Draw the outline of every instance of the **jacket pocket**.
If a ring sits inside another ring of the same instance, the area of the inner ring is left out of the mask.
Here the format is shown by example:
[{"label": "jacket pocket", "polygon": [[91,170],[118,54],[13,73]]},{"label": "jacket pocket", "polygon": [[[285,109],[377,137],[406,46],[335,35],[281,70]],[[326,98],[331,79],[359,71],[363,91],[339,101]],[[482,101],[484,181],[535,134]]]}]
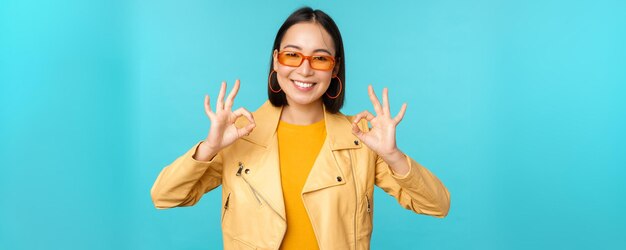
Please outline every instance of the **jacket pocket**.
[{"label": "jacket pocket", "polygon": [[229,208],[230,199],[231,193],[229,192],[226,199],[224,203],[223,210],[221,218],[221,222],[223,225],[224,219]]},{"label": "jacket pocket", "polygon": [[368,195],[365,195],[366,199],[367,206],[366,208],[366,212],[371,215],[372,211],[372,208],[370,200]]},{"label": "jacket pocket", "polygon": [[232,240],[232,244],[235,250],[248,250],[257,249],[255,246],[250,243],[244,241],[237,238],[235,238]]},{"label": "jacket pocket", "polygon": [[361,218],[359,227],[358,238],[360,242],[368,242],[371,237],[373,226],[373,210],[372,199],[366,194],[363,200],[361,209],[360,218]]}]

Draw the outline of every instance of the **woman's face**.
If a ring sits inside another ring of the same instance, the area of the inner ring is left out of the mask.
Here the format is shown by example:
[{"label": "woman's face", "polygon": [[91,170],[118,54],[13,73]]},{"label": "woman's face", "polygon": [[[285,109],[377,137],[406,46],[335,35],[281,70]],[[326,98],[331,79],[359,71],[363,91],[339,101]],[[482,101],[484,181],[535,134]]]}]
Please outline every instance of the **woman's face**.
[{"label": "woman's face", "polygon": [[279,85],[286,95],[289,105],[305,105],[317,102],[321,102],[321,98],[329,87],[332,77],[338,66],[336,64],[333,70],[326,71],[313,69],[310,67],[309,60],[304,60],[301,65],[297,67],[293,67],[280,64],[277,59],[278,53],[284,51],[293,51],[302,53],[304,56],[319,55],[326,55],[335,56],[335,46],[332,38],[322,26],[316,23],[308,22],[302,22],[291,26],[286,32],[282,39],[279,51],[275,50],[273,56],[273,67],[276,72]]}]

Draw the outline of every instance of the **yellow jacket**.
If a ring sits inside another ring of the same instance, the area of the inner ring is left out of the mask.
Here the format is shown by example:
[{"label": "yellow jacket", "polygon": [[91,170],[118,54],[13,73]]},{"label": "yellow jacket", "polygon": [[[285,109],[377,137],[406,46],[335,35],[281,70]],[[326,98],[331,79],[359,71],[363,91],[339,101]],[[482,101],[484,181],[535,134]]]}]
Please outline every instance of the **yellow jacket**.
[{"label": "yellow jacket", "polygon": [[[158,209],[194,205],[207,192],[222,184],[222,230],[225,249],[278,249],[286,230],[285,211],[281,186],[276,131],[282,108],[272,106],[268,101],[252,114],[257,126],[252,132],[221,151],[210,162],[200,162],[192,158],[199,143],[161,171],[151,190],[152,200]],[[389,167],[377,154],[361,143],[351,132],[351,118],[342,114],[332,114],[324,110],[327,136],[302,191],[302,198],[313,227],[320,249],[369,249],[372,230],[373,196],[374,184],[397,199],[402,206],[417,213],[441,217],[447,216],[450,204],[449,193],[443,184],[429,171],[411,158],[407,156],[411,169],[405,176],[395,176]],[[359,125],[364,132],[368,130],[367,121],[363,120]],[[244,119],[238,119],[235,126],[244,126],[248,121]]]}]

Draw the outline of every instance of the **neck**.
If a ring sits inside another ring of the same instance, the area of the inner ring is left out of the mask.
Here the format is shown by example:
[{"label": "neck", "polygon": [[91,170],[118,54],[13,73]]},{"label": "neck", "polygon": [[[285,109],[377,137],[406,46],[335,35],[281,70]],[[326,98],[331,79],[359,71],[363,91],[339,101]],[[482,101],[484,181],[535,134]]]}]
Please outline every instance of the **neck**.
[{"label": "neck", "polygon": [[324,113],[323,104],[320,99],[319,101],[304,105],[294,104],[285,105],[282,112],[281,116],[281,120],[290,124],[301,125],[309,125],[319,121],[324,118]]}]

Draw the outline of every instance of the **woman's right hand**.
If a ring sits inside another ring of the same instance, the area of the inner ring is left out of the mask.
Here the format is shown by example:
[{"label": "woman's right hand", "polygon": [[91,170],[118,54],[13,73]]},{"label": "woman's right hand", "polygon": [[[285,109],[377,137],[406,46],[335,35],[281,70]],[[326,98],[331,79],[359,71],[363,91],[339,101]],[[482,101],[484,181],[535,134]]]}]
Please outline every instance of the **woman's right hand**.
[{"label": "woman's right hand", "polygon": [[[213,158],[219,151],[233,143],[238,139],[250,133],[256,126],[253,116],[249,111],[242,107],[234,111],[231,110],[240,85],[240,81],[236,80],[235,84],[224,103],[224,97],[226,90],[226,82],[222,82],[216,105],[215,112],[211,111],[210,99],[208,95],[205,96],[205,111],[211,123],[209,133],[205,140],[201,143],[194,157],[198,160],[207,161]],[[235,125],[236,119],[244,115],[250,123],[244,127],[238,129]]]}]

